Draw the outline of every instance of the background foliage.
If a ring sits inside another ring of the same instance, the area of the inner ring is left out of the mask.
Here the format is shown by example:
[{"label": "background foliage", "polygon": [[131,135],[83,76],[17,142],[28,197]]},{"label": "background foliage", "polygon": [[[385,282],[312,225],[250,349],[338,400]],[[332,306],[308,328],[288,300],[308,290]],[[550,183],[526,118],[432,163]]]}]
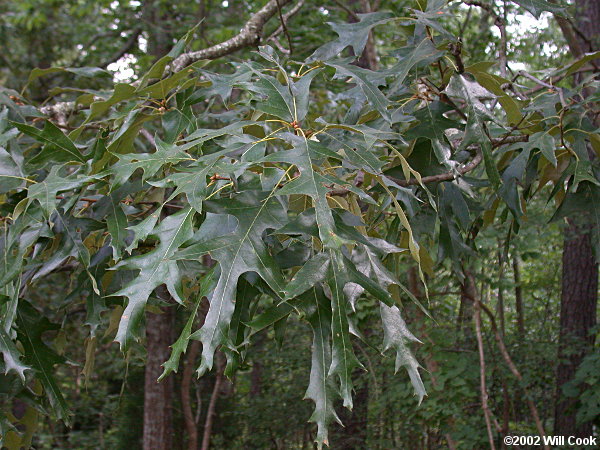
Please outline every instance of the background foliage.
[{"label": "background foliage", "polygon": [[[3,264],[0,269],[2,328],[0,332],[3,445],[12,448],[140,448],[143,435],[144,372],[152,355],[143,342],[148,312],[174,316],[170,358],[164,362],[163,381],[176,385],[172,400],[174,429],[185,430],[185,398],[193,403],[193,422],[198,426],[214,416],[210,444],[215,448],[302,448],[329,442],[334,448],[481,448],[491,445],[481,399],[481,349],[489,410],[495,422],[490,440],[499,443],[503,434],[539,434],[526,400],[534,402],[546,432],[552,429],[559,329],[561,232],[567,215],[597,225],[597,157],[600,142],[593,116],[597,101],[596,52],[574,61],[551,14],[568,17],[574,10],[546,1],[493,2],[483,8],[475,2],[439,1],[333,2],[309,1],[280,29],[279,11],[265,24],[261,43],[216,60],[198,59],[179,71],[176,59],[230,38],[264,2],[105,2],[30,0],[0,4],[0,39],[7,51],[0,54],[0,178]],[[574,381],[557,394],[577,398],[577,420],[599,424],[598,351],[585,358]],[[491,311],[495,326],[522,378],[514,377],[496,343],[491,320],[484,314],[481,334],[472,325],[483,306]],[[190,445],[187,433],[174,433],[173,449]],[[188,392],[182,391],[187,366],[197,371]],[[193,341],[202,342],[197,360],[188,360]]]}]

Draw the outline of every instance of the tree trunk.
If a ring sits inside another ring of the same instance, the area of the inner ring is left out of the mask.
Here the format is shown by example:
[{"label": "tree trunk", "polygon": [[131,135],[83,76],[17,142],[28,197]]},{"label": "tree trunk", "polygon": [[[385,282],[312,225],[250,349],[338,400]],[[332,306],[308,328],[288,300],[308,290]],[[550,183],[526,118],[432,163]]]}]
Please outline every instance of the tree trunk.
[{"label": "tree trunk", "polygon": [[[169,450],[173,447],[172,443],[174,435],[172,405],[175,395],[174,390],[173,375],[168,376],[160,382],[156,382],[163,370],[162,365],[170,356],[170,346],[173,342],[174,313],[172,308],[166,308],[163,314],[156,314],[148,313],[146,317],[146,340],[147,358],[145,372],[143,442],[143,450]],[[161,14],[159,1],[153,0],[145,0],[143,4],[142,15],[148,34],[148,54],[152,55],[156,60],[165,55],[170,49],[170,35],[161,28],[164,21],[169,19]],[[156,291],[162,299],[167,301],[172,300],[166,288],[162,285]]]},{"label": "tree trunk", "polygon": [[[564,232],[564,242],[562,264],[562,284],[559,345],[557,374],[556,383],[557,387],[555,407],[555,424],[554,431],[555,435],[590,436],[592,429],[591,423],[577,425],[575,413],[575,399],[565,398],[562,394],[562,386],[573,378],[578,367],[585,356],[593,347],[594,338],[590,333],[596,322],[598,275],[598,264],[593,254],[592,235],[594,224],[581,217],[571,217],[567,220],[568,224]],[[576,0],[576,14],[574,27],[564,19],[558,20],[573,55],[578,58],[584,53],[600,49],[600,3],[596,0]]]},{"label": "tree trunk", "polygon": [[168,358],[170,353],[169,345],[173,342],[172,338],[173,320],[173,308],[166,308],[163,314],[148,313],[146,321],[147,360],[145,370],[144,413],[143,438],[143,450],[171,450],[173,434],[172,412],[173,390],[173,378],[171,374],[160,382],[156,382],[163,370],[162,365]]},{"label": "tree trunk", "polygon": [[585,356],[593,346],[594,337],[591,331],[596,323],[596,311],[598,280],[598,265],[593,255],[590,232],[590,225],[582,224],[570,219],[569,224],[565,232],[565,239],[563,252],[562,288],[560,322],[559,353],[559,364],[557,370],[557,387],[555,411],[555,434],[583,437],[591,435],[592,429],[592,424],[588,423],[577,426],[576,422],[575,407],[576,400],[572,398],[565,398],[562,394],[562,386],[573,378],[578,367]]}]

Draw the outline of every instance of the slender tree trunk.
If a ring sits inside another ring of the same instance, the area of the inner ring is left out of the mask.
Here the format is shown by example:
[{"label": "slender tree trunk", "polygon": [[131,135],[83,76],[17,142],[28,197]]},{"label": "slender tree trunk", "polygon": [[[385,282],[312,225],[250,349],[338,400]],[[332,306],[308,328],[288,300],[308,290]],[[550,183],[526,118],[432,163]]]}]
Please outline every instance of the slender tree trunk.
[{"label": "slender tree trunk", "polygon": [[[498,258],[499,267],[498,278],[498,287],[496,312],[498,317],[499,325],[499,333],[504,340],[505,334],[505,317],[504,294],[504,288],[503,284],[504,278],[504,265],[507,258],[507,247],[503,245],[499,241]],[[510,406],[511,398],[509,394],[506,378],[503,378],[501,384],[502,388],[502,424],[500,432],[502,437],[509,435],[510,425]],[[506,445],[503,444],[501,448],[506,448]]]},{"label": "slender tree trunk", "polygon": [[[191,400],[191,385],[192,379],[195,369],[195,363],[201,347],[200,341],[194,340],[190,343],[187,357],[185,363],[181,384],[181,400],[185,426],[188,437],[187,450],[197,450],[198,446],[198,433],[197,426]],[[198,409],[201,405],[197,405]]]},{"label": "slender tree trunk", "polygon": [[[594,223],[582,214],[568,218],[564,234],[564,242],[562,262],[562,283],[559,348],[556,384],[555,423],[554,431],[555,435],[590,436],[592,429],[591,423],[577,425],[574,408],[576,400],[563,397],[562,386],[573,378],[578,367],[585,356],[593,347],[594,338],[590,333],[596,322],[598,275],[598,264],[594,256],[592,240]],[[571,50],[575,57],[581,57],[583,53],[600,50],[600,3],[596,0],[576,0],[575,25],[563,19],[557,19]],[[591,151],[590,157],[595,158]]]},{"label": "slender tree trunk", "polygon": [[503,247],[501,244],[498,253],[498,261],[499,265],[498,280],[497,303],[497,307],[496,308],[499,320],[500,328],[501,332],[504,337],[505,333],[505,322],[504,289],[503,285],[504,277],[504,263],[505,259],[504,254]]},{"label": "slender tree trunk", "polygon": [[474,306],[473,299],[476,298],[477,290],[473,277],[464,276],[466,277],[461,285],[461,299],[460,297],[461,304],[460,308],[461,312],[459,325],[461,330],[460,336],[463,340],[463,345],[467,348],[474,349],[476,346],[476,342],[472,326],[474,314]]},{"label": "slender tree trunk", "polygon": [[[419,299],[423,297],[423,293],[421,289],[421,283],[418,276],[416,266],[411,266],[408,271],[408,289],[415,297]],[[439,370],[439,364],[429,353],[424,356],[425,367],[430,374],[431,382],[435,389],[438,385],[436,372]],[[430,336],[428,335],[425,323],[426,318],[420,308],[415,308],[412,312],[417,322],[421,322],[421,326],[419,330],[419,335],[421,339],[425,339],[433,343]],[[445,433],[444,436],[449,449],[454,450],[456,449],[456,445],[450,433]],[[448,421],[448,428],[452,429],[452,422]]]},{"label": "slender tree trunk", "polygon": [[216,404],[220,393],[224,375],[225,363],[224,358],[221,352],[216,353],[216,373],[215,382],[208,407],[204,428],[201,450],[208,450],[210,447],[210,443],[215,414],[216,416]]},{"label": "slender tree trunk", "polygon": [[492,415],[488,403],[488,394],[486,384],[486,378],[485,357],[481,321],[481,309],[477,303],[475,309],[474,316],[479,358],[480,368],[480,393],[482,412],[483,410],[488,436],[488,441],[492,450],[495,450],[495,444],[494,435],[492,427]]},{"label": "slender tree trunk", "polygon": [[515,301],[517,316],[517,327],[520,338],[525,335],[525,329],[524,312],[523,297],[521,281],[520,266],[520,262],[519,255],[515,252],[513,255],[513,270],[515,286]]},{"label": "slender tree trunk", "polygon": [[[533,401],[532,396],[527,385],[524,381],[523,377],[510,356],[506,347],[503,339],[497,327],[494,315],[491,311],[480,299],[476,287],[473,290],[465,291],[465,295],[475,294],[470,300],[479,307],[481,311],[484,311],[490,320],[490,324],[496,340],[498,348],[509,369],[521,385],[525,395],[524,396],[532,417],[535,423],[539,435],[542,439],[545,439],[546,434],[537,409]],[[549,445],[542,443],[542,447],[546,450],[550,449]],[[467,280],[470,278],[467,271]],[[472,281],[469,285],[475,286]],[[499,429],[498,424],[495,429]]]},{"label": "slender tree trunk", "polygon": [[143,450],[171,450],[173,438],[172,407],[173,393],[173,376],[168,376],[160,382],[157,381],[163,370],[162,365],[168,358],[170,353],[169,345],[173,342],[172,338],[173,320],[173,308],[166,308],[163,314],[148,313],[146,320],[146,343],[148,351],[145,372],[144,411],[143,442]]}]

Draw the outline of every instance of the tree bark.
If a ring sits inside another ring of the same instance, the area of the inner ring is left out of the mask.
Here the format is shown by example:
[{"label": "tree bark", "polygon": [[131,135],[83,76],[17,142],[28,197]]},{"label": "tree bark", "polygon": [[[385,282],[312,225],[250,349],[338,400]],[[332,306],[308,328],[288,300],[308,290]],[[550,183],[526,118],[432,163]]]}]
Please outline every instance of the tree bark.
[{"label": "tree bark", "polygon": [[[586,354],[593,350],[594,338],[590,333],[596,322],[598,275],[598,264],[594,256],[592,241],[594,223],[583,215],[567,218],[567,226],[564,232],[564,242],[562,262],[562,283],[558,363],[556,381],[555,419],[554,434],[583,437],[591,435],[592,427],[590,423],[577,425],[575,412],[576,400],[571,398],[565,398],[562,393],[562,388],[565,383],[573,379],[577,369]],[[565,19],[558,20],[571,51],[575,57],[581,57],[582,53],[600,50],[600,3],[596,0],[576,0],[575,22],[565,23]]]},{"label": "tree bark", "polygon": [[559,358],[556,381],[557,385],[555,412],[555,434],[583,437],[591,435],[592,429],[591,423],[577,425],[575,412],[576,398],[565,398],[562,393],[562,386],[573,378],[577,369],[585,356],[593,347],[594,337],[591,331],[596,323],[596,312],[598,281],[598,265],[593,255],[590,231],[590,225],[578,223],[574,219],[569,219],[565,235],[563,254],[562,287],[560,319]]},{"label": "tree bark", "polygon": [[[170,356],[170,346],[173,342],[174,314],[173,308],[167,308],[160,314],[148,313],[146,317],[146,339],[147,359],[145,369],[144,401],[143,450],[171,450],[173,446],[173,438],[174,434],[172,404],[174,399],[174,378],[172,374],[164,378],[161,382],[157,381],[163,370],[162,365]],[[158,59],[166,54],[170,49],[170,37],[161,27],[167,18],[161,14],[159,2],[152,0],[146,0],[143,5],[142,15],[148,31],[148,53]],[[164,285],[156,289],[156,293],[165,301],[173,300]]]},{"label": "tree bark", "polygon": [[146,320],[146,333],[147,357],[145,372],[144,410],[143,443],[144,450],[171,450],[173,439],[172,407],[173,393],[173,379],[171,375],[159,382],[157,381],[163,370],[162,365],[168,358],[170,353],[169,345],[173,342],[172,338],[173,320],[173,308],[166,308],[163,314],[148,313]]}]

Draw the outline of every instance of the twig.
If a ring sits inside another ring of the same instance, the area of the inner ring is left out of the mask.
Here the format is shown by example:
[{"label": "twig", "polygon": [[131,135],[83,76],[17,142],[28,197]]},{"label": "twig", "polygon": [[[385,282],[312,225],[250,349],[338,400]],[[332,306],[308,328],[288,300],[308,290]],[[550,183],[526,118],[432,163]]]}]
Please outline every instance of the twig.
[{"label": "twig", "polygon": [[469,6],[475,6],[480,8],[484,10],[489,13],[492,17],[496,18],[497,16],[491,5],[480,1],[474,0],[463,0],[462,3]]},{"label": "twig", "polygon": [[335,3],[342,9],[346,12],[347,12],[350,17],[354,20],[358,22],[360,20],[359,16],[341,1],[339,0],[334,0]]},{"label": "twig", "polygon": [[[304,4],[306,0],[299,0],[287,13],[283,14],[283,23],[287,24],[292,17],[297,14]],[[283,27],[281,24],[267,39],[267,41],[272,40],[284,31]]]},{"label": "twig", "polygon": [[269,40],[271,42],[276,46],[278,50],[284,54],[288,55],[290,54],[290,50],[286,49],[279,41],[277,37],[270,37]]},{"label": "twig", "polygon": [[458,42],[448,44],[449,51],[453,56],[455,60],[457,67],[457,72],[460,74],[464,73],[465,69],[464,64],[461,56],[462,44],[459,40]]},{"label": "twig", "polygon": [[522,76],[536,83],[540,86],[550,89],[559,93],[559,97],[563,108],[567,107],[562,88],[557,87],[549,84],[539,79],[523,70],[518,71],[518,76]]},{"label": "twig", "polygon": [[518,71],[518,75],[527,78],[541,86],[555,91],[556,87],[541,80],[523,70]]},{"label": "twig", "polygon": [[[126,200],[122,200],[119,202],[127,205],[131,204],[136,205],[148,205],[152,206],[157,204],[161,202],[157,202],[151,201],[129,202]],[[90,203],[95,203],[99,201],[99,199],[97,199],[86,197],[81,197],[78,201]],[[168,208],[181,209],[185,208],[184,206],[171,203],[165,203],[164,206]],[[60,195],[54,196],[58,200],[62,200],[67,197]]]},{"label": "twig", "polygon": [[194,365],[201,347],[200,341],[196,340],[192,340],[189,349],[189,353],[185,361],[183,375],[181,383],[181,399],[184,421],[188,436],[188,450],[197,450],[198,442],[198,432],[190,397],[190,391],[193,374],[195,369]]},{"label": "twig", "polygon": [[464,35],[466,28],[471,18],[472,11],[472,7],[469,7],[465,19],[462,24],[460,28],[459,35],[458,35],[460,39],[462,39]]},{"label": "twig", "polygon": [[284,18],[282,14],[280,2],[280,0],[276,0],[278,12],[280,20],[281,26],[286,37],[288,42],[289,51],[289,55],[293,53],[293,47],[291,37],[287,28],[285,19]]},{"label": "twig", "polygon": [[150,132],[146,129],[141,127],[140,132],[148,141],[154,147],[156,146],[154,138]]}]

